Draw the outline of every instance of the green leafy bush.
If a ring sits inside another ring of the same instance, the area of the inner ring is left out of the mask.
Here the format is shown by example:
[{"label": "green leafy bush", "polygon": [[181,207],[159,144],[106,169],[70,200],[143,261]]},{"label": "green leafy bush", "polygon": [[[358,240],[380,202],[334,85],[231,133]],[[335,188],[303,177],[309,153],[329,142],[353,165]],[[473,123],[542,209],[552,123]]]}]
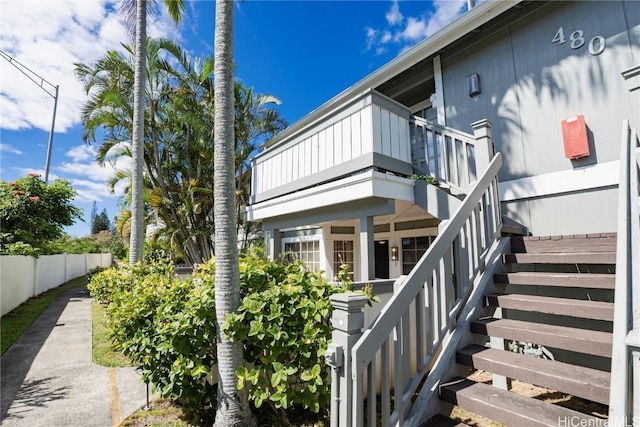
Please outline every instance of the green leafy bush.
[{"label": "green leafy bush", "polygon": [[439,181],[438,180],[435,176],[426,174],[415,174],[415,173],[410,176],[410,178],[415,181],[418,180],[422,180],[428,183],[429,184],[438,186],[439,185]]},{"label": "green leafy bush", "polygon": [[[269,261],[253,253],[240,259],[240,278],[243,298],[238,312],[228,317],[223,332],[232,339],[244,342],[246,364],[237,372],[239,388],[247,388],[249,397],[256,407],[266,404],[284,424],[288,424],[287,411],[295,407],[317,412],[328,406],[330,398],[329,373],[323,359],[331,334],[330,319],[332,310],[329,295],[351,289],[347,271],[341,272],[342,286],[331,285],[321,274],[307,271],[300,262],[292,263]],[[95,298],[106,305],[110,335],[117,349],[142,366],[144,380],[154,384],[162,396],[178,400],[186,410],[208,420],[215,412],[215,391],[211,379],[212,366],[216,364],[216,328],[214,291],[215,261],[211,260],[194,271],[193,278],[185,281],[176,278],[172,266],[162,262],[108,269],[93,276],[88,288]]]},{"label": "green leafy bush", "polygon": [[27,176],[11,182],[0,181],[0,252],[5,253],[9,250],[17,251],[17,246],[9,249],[11,245],[21,242],[35,248],[41,248],[51,241],[63,236],[63,227],[72,225],[76,219],[81,219],[81,210],[71,204],[76,194],[68,181],[57,179],[48,185],[38,174],[28,174]]},{"label": "green leafy bush", "polygon": [[246,292],[238,312],[228,316],[223,332],[233,340],[244,342],[245,358],[249,365],[237,371],[239,389],[247,388],[250,400],[259,408],[264,402],[271,407],[285,425],[289,424],[287,417],[287,408],[299,407],[316,412],[328,406],[330,399],[329,371],[324,362],[324,355],[331,336],[330,318],[332,313],[329,295],[351,289],[347,270],[341,271],[341,278],[345,280],[342,287],[337,287],[329,283],[321,273],[307,271],[301,261],[290,264],[265,260],[259,257],[248,256],[242,259],[240,266],[241,284]]},{"label": "green leafy bush", "polygon": [[40,248],[36,248],[29,244],[22,242],[16,242],[5,245],[3,249],[2,253],[9,255],[17,255],[30,256],[36,258],[43,254],[43,250]]},{"label": "green leafy bush", "polygon": [[115,348],[141,365],[143,381],[152,383],[162,396],[178,400],[189,414],[211,414],[215,412],[215,392],[209,376],[215,361],[215,318],[213,277],[206,269],[194,275],[194,280],[182,281],[176,278],[173,266],[167,263],[157,262],[147,264],[125,265],[105,270],[93,276],[88,287],[91,293],[99,302],[106,304],[107,326]]}]

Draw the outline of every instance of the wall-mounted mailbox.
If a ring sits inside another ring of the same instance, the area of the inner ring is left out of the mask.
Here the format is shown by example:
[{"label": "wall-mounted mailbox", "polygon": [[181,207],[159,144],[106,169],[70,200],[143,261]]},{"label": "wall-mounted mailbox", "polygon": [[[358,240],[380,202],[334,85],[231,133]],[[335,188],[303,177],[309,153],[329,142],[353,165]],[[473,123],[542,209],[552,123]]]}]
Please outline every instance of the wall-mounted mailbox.
[{"label": "wall-mounted mailbox", "polygon": [[583,157],[589,156],[590,153],[585,120],[583,115],[576,115],[561,121],[565,156],[570,159],[577,159]]}]

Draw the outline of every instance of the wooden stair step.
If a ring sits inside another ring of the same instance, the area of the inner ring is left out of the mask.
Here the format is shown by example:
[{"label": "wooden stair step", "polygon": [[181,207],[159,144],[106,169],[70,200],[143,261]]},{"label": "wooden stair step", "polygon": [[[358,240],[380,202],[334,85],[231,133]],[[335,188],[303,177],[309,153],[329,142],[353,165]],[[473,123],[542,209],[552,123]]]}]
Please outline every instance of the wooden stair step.
[{"label": "wooden stair step", "polygon": [[616,233],[603,233],[601,234],[581,235],[559,236],[515,236],[510,239],[511,247],[511,252],[516,253],[573,253],[577,252],[582,253],[605,252],[616,253],[617,240]]},{"label": "wooden stair step", "polygon": [[524,264],[615,264],[616,258],[616,254],[612,252],[607,252],[599,253],[591,252],[579,253],[513,253],[503,254],[503,262],[509,264],[517,263]]},{"label": "wooden stair step", "polygon": [[609,302],[592,301],[532,295],[516,294],[490,294],[485,296],[485,304],[488,306],[532,312],[575,317],[598,320],[613,321],[614,304]]},{"label": "wooden stair step", "polygon": [[452,419],[440,414],[438,414],[430,419],[430,420],[420,425],[420,427],[471,427],[466,424]]},{"label": "wooden stair step", "polygon": [[471,345],[458,351],[455,359],[460,364],[539,386],[547,388],[607,405],[609,401],[610,373],[594,369],[574,365],[566,363],[528,356],[518,353],[475,345]]},{"label": "wooden stair step", "polygon": [[513,340],[527,342],[560,349],[610,358],[612,350],[612,334],[607,332],[595,331],[569,327],[543,324],[518,320],[506,319],[483,318],[472,322],[470,329],[473,333]]},{"label": "wooden stair step", "polygon": [[556,427],[566,420],[573,425],[597,425],[604,424],[605,420],[566,408],[535,399],[523,396],[488,385],[474,382],[467,379],[457,378],[440,385],[440,396],[442,400],[478,414],[510,426],[526,427],[541,426],[551,426]]},{"label": "wooden stair step", "polygon": [[498,273],[494,275],[494,279],[495,283],[507,284],[524,285],[553,286],[580,288],[605,289],[615,289],[615,274],[595,274],[567,273],[529,272],[517,272],[515,273]]}]

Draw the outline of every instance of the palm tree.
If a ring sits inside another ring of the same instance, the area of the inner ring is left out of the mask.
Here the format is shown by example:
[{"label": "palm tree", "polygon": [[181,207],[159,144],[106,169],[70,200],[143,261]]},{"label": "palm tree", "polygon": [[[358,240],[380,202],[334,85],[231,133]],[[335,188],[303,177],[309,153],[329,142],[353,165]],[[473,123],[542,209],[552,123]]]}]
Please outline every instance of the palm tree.
[{"label": "palm tree", "polygon": [[258,151],[262,143],[284,129],[287,125],[286,121],[280,117],[279,112],[272,107],[281,103],[279,99],[271,95],[257,95],[253,93],[253,89],[236,82],[234,86],[235,98],[235,151],[236,185],[237,233],[242,231],[242,238],[239,243],[240,250],[245,251],[251,246],[261,230],[261,224],[252,222],[246,220],[246,208],[250,202],[251,176],[251,164],[250,159],[254,153]]},{"label": "palm tree", "polygon": [[[144,142],[144,94],[145,84],[144,75],[146,68],[146,47],[147,43],[146,28],[147,0],[121,0],[121,10],[127,26],[135,35],[135,63],[134,88],[132,145],[133,149],[132,200],[132,216],[129,261],[131,265],[143,260],[144,229],[143,174]],[[165,0],[164,2],[171,18],[178,24],[184,8],[184,0]]]},{"label": "palm tree", "polygon": [[215,58],[214,141],[214,210],[216,265],[215,286],[217,333],[217,356],[219,373],[218,390],[218,401],[215,426],[219,427],[236,426],[256,426],[256,421],[250,410],[245,392],[237,389],[236,371],[244,363],[242,342],[232,342],[220,332],[228,314],[236,312],[240,303],[240,290],[236,225],[234,159],[234,89],[233,66],[233,14],[234,0],[217,0],[216,5],[214,53]]},{"label": "palm tree", "polygon": [[[180,46],[170,40],[149,38],[147,45],[147,62],[145,96],[144,186],[145,218],[155,218],[162,226],[155,231],[159,237],[167,238],[175,252],[192,265],[209,259],[213,253],[214,220],[213,215],[213,170],[214,98],[213,57],[191,59]],[[91,64],[76,64],[75,73],[90,97],[83,107],[81,117],[85,132],[84,142],[96,142],[96,129],[104,129],[96,158],[100,164],[115,163],[120,158],[132,156],[131,135],[133,111],[134,51],[131,46],[124,45],[126,56],[111,50]],[[244,208],[248,204],[250,192],[250,157],[266,139],[284,128],[286,124],[273,107],[280,102],[273,96],[253,93],[253,89],[234,82],[235,111],[235,169],[237,204],[237,228],[243,231],[242,250],[249,244],[245,236],[255,236],[260,225],[247,222],[244,218]],[[130,232],[131,186],[131,169],[117,171],[110,182],[111,188],[124,181],[126,189],[122,204],[130,213],[120,217],[127,218],[127,228]]]}]

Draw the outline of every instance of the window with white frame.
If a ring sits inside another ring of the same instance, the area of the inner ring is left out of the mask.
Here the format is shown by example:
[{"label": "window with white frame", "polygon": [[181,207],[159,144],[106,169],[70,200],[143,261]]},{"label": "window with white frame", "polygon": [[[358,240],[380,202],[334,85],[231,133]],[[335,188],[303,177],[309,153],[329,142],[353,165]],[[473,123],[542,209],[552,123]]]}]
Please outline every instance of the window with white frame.
[{"label": "window with white frame", "polygon": [[354,263],[354,242],[350,240],[335,240],[334,243],[334,254],[333,267],[334,277],[337,277],[338,272],[340,271],[343,264],[347,265],[350,272],[351,278],[353,281]]},{"label": "window with white frame", "polygon": [[316,272],[320,271],[320,240],[310,240],[308,241],[299,241],[285,242],[284,249],[287,257],[290,261],[301,260],[308,270]]},{"label": "window with white frame", "polygon": [[404,275],[409,274],[418,261],[427,250],[435,238],[435,236],[422,236],[418,237],[406,237],[402,238],[402,270]]}]

